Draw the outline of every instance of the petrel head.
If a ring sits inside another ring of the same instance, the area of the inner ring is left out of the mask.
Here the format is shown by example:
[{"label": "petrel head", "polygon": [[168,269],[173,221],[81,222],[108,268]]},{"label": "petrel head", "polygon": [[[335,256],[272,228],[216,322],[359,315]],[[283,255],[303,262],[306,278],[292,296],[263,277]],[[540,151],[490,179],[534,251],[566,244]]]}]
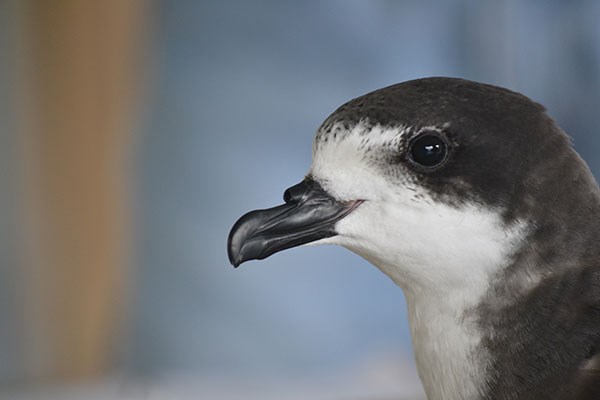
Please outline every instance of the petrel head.
[{"label": "petrel head", "polygon": [[[587,275],[578,280],[578,286],[558,279],[566,271],[582,271],[585,265],[597,266],[600,250],[597,241],[600,231],[595,221],[600,213],[600,190],[586,165],[572,149],[569,139],[538,104],[510,90],[458,79],[430,78],[402,83],[369,93],[340,106],[318,129],[313,147],[313,163],[304,181],[284,192],[284,204],[270,209],[253,211],[239,219],[228,237],[229,260],[236,266],[249,259],[261,259],[283,249],[306,244],[340,244],[372,262],[405,290],[417,367],[429,398],[517,398],[516,393],[541,393],[534,398],[548,398],[557,388],[546,383],[575,375],[589,348],[597,349],[595,313],[582,314],[584,309],[595,309],[577,299],[579,286],[591,293],[583,299],[597,299],[597,290]],[[589,324],[576,325],[564,315],[587,316]],[[572,308],[557,305],[558,295],[565,295]],[[562,355],[553,354],[558,345]]]},{"label": "petrel head", "polygon": [[348,102],[328,117],[318,130],[313,145],[313,163],[305,179],[285,192],[283,205],[271,209],[249,212],[237,222],[230,233],[228,247],[230,261],[236,266],[249,259],[261,259],[286,248],[311,243],[339,244],[362,256],[377,266],[409,292],[430,288],[438,291],[486,286],[492,274],[506,266],[525,238],[546,222],[548,207],[553,207],[570,192],[595,186],[586,166],[571,148],[569,139],[546,114],[543,107],[520,94],[498,87],[452,78],[430,78],[406,82],[377,90]]}]

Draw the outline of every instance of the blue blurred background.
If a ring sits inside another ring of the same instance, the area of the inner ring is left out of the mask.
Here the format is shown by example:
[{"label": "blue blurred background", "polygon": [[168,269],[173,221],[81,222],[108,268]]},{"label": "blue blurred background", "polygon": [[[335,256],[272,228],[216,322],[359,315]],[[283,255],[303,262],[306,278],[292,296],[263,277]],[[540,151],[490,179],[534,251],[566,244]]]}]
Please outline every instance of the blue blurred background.
[{"label": "blue blurred background", "polygon": [[[541,102],[574,140],[575,146],[597,176],[600,171],[600,1],[276,1],[244,2],[179,0],[156,2],[131,1],[126,13],[141,28],[132,33],[126,29],[111,31],[99,25],[95,45],[128,42],[135,55],[123,69],[129,78],[118,82],[132,87],[122,131],[129,139],[112,142],[122,159],[113,173],[120,178],[115,197],[125,205],[114,220],[127,239],[112,277],[124,283],[120,291],[98,290],[98,302],[116,296],[117,317],[108,320],[105,341],[91,341],[106,358],[80,375],[76,362],[57,378],[52,372],[55,342],[45,343],[43,329],[55,329],[60,319],[45,325],[27,321],[37,316],[31,309],[28,292],[36,289],[21,272],[30,261],[48,273],[44,261],[30,260],[28,248],[39,246],[39,240],[29,240],[32,213],[21,206],[40,183],[27,172],[40,154],[29,155],[30,162],[21,162],[22,149],[37,148],[36,140],[54,141],[42,124],[27,135],[27,127],[40,108],[28,106],[42,80],[55,77],[26,69],[36,53],[35,37],[54,29],[50,22],[36,30],[36,19],[44,19],[44,7],[18,5],[16,1],[0,3],[0,49],[8,62],[0,63],[0,151],[2,196],[0,206],[0,320],[0,379],[7,395],[25,399],[87,395],[156,398],[378,398],[419,396],[422,392],[414,369],[403,294],[390,280],[359,257],[336,247],[311,247],[290,250],[234,270],[227,262],[225,243],[230,226],[246,211],[280,203],[284,189],[300,181],[310,165],[312,136],[324,118],[343,102],[372,90],[398,82],[426,76],[455,76],[508,87]],[[108,2],[100,18],[118,18],[119,2]],[[28,342],[31,325],[42,331],[37,348]],[[48,20],[55,24],[61,10],[70,15],[67,6],[50,12]],[[50,354],[39,368],[34,350]],[[95,278],[83,285],[93,291]],[[120,31],[136,40],[115,36]],[[121,106],[118,90],[113,103]]]}]

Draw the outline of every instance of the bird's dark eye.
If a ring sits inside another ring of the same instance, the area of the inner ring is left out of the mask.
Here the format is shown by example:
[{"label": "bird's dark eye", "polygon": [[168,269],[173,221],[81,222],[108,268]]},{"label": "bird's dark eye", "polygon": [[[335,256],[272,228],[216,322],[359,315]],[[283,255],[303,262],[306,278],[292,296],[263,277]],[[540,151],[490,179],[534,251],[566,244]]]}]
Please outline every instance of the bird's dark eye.
[{"label": "bird's dark eye", "polygon": [[446,141],[438,132],[432,131],[428,131],[420,134],[410,141],[408,149],[408,155],[409,161],[421,167],[424,167],[428,169],[433,169],[440,166],[446,161],[448,153],[448,146]]}]

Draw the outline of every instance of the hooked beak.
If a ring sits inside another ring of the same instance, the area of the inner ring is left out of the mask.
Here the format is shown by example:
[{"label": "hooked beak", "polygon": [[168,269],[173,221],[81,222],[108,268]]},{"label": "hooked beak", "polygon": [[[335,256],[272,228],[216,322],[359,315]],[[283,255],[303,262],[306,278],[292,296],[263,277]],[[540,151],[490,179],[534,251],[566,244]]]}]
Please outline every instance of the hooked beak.
[{"label": "hooked beak", "polygon": [[336,222],[343,218],[361,204],[362,200],[343,202],[338,201],[331,196],[314,180],[308,178],[300,183],[287,189],[284,194],[285,204],[268,209],[251,211],[240,218],[234,225],[228,237],[228,252],[229,260],[234,267],[238,267],[243,262],[255,259],[260,260],[280,251],[318,240],[337,235],[334,227]]}]

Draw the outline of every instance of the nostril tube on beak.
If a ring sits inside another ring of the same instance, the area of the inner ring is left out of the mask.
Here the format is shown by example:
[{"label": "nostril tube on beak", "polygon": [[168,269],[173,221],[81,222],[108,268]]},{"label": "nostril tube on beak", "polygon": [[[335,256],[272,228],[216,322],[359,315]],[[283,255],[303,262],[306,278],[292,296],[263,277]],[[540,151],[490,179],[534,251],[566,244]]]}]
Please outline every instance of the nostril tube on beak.
[{"label": "nostril tube on beak", "polygon": [[302,201],[311,191],[311,190],[315,185],[312,180],[304,180],[298,184],[291,187],[286,190],[283,195],[283,199],[286,204],[293,203],[298,203]]},{"label": "nostril tube on beak", "polygon": [[289,189],[284,190],[283,199],[286,204],[292,202],[292,196]]}]

